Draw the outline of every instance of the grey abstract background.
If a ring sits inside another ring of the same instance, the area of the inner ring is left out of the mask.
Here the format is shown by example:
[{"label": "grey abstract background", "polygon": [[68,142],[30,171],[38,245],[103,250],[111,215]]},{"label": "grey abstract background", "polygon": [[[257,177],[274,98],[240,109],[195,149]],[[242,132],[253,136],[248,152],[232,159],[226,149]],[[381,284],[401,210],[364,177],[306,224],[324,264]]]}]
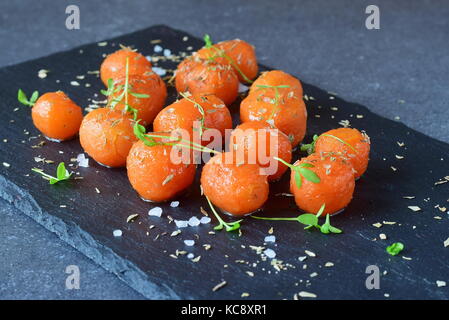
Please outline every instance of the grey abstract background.
[{"label": "grey abstract background", "polygon": [[[336,93],[345,100],[362,104],[384,117],[403,122],[410,127],[442,141],[449,142],[449,2],[442,0],[382,0],[369,1],[333,0],[280,1],[262,0],[193,1],[83,0],[39,0],[0,1],[0,66],[9,65],[138,30],[156,24],[165,24],[188,32],[199,37],[208,32],[216,41],[240,37],[256,46],[260,63],[292,73],[304,81]],[[0,200],[0,299],[139,299],[143,297],[126,285],[28,218],[22,215],[4,202]],[[81,290],[65,290],[65,267],[73,264],[78,265],[81,272]],[[365,8],[372,3],[380,8],[380,30],[367,30],[365,26]],[[72,3],[80,7],[81,29],[67,31],[65,8]]]}]

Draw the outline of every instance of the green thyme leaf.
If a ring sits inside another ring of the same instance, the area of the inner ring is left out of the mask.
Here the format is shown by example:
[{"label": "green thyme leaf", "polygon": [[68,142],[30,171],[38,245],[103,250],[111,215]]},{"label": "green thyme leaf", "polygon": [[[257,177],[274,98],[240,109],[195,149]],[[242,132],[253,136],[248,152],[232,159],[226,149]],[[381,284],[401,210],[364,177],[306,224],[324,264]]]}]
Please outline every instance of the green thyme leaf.
[{"label": "green thyme leaf", "polygon": [[31,98],[30,99],[30,103],[34,105],[37,100],[39,96],[39,92],[38,91],[34,91],[32,94]]},{"label": "green thyme leaf", "polygon": [[318,224],[318,219],[316,215],[311,213],[305,213],[307,214],[303,214],[297,217],[298,222],[299,222],[308,226],[314,226]]},{"label": "green thyme leaf", "polygon": [[302,180],[299,170],[295,170],[295,175],[294,175],[296,186],[299,188],[297,189],[301,188],[302,184]]},{"label": "green thyme leaf", "polygon": [[303,167],[299,169],[299,171],[304,178],[309,181],[315,183],[320,183],[321,180],[320,179],[316,173],[309,169]]},{"label": "green thyme leaf", "polygon": [[387,247],[386,250],[390,255],[395,256],[399,254],[404,248],[404,245],[400,242],[396,242]]},{"label": "green thyme leaf", "polygon": [[45,173],[42,169],[37,168],[33,168],[32,171],[37,173],[41,175],[44,179],[48,180],[50,184],[54,184],[64,180],[68,180],[71,177],[72,173],[68,173],[65,167],[64,161],[58,164],[57,171],[56,173],[57,177],[54,177],[50,175]]}]

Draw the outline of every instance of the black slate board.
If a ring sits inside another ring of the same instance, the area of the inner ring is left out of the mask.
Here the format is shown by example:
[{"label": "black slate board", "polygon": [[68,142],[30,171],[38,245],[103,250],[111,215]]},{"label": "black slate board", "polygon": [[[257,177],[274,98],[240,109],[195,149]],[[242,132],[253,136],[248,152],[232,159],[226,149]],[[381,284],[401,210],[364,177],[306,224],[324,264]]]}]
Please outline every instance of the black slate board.
[{"label": "black slate board", "polygon": [[[90,167],[76,169],[84,179],[65,182],[52,186],[29,170],[34,167],[41,167],[47,172],[54,172],[55,164],[35,163],[34,156],[68,163],[82,151],[77,139],[61,144],[48,142],[41,148],[30,148],[43,140],[33,126],[29,110],[16,102],[17,89],[21,88],[27,93],[37,89],[41,92],[63,90],[78,104],[86,108],[89,99],[102,100],[102,96],[93,96],[103,87],[96,75],[87,75],[87,70],[98,70],[104,54],[115,51],[119,44],[132,45],[145,55],[153,55],[151,40],[162,39],[160,45],[176,53],[192,46],[195,50],[202,45],[202,41],[164,26],[156,26],[111,40],[104,46],[92,44],[17,65],[1,69],[0,116],[0,162],[10,163],[10,167],[0,166],[0,196],[130,285],[145,296],[154,299],[176,298],[187,299],[238,299],[244,291],[256,299],[290,299],[299,291],[314,292],[320,299],[383,299],[387,293],[391,299],[449,299],[449,287],[437,287],[436,280],[449,281],[449,248],[444,248],[443,243],[449,236],[449,217],[434,206],[449,207],[449,184],[434,185],[436,181],[449,174],[449,168],[446,162],[449,155],[449,145],[430,138],[399,123],[388,120],[372,113],[365,107],[347,102],[319,88],[304,83],[304,92],[309,98],[306,102],[309,114],[307,142],[314,134],[338,127],[341,120],[349,120],[352,126],[367,131],[373,141],[369,170],[357,183],[354,199],[345,212],[333,218],[333,224],[343,229],[343,234],[329,236],[304,230],[297,223],[271,223],[247,219],[243,225],[243,236],[221,232],[214,235],[208,234],[214,224],[184,229],[179,236],[169,237],[177,227],[167,219],[167,215],[183,221],[194,215],[201,217],[199,206],[207,207],[199,192],[198,183],[187,196],[179,197],[180,207],[172,208],[167,204],[159,204],[165,211],[161,218],[149,217],[146,212],[155,205],[141,201],[130,187],[124,169],[106,169],[90,160]],[[275,214],[290,216],[299,214],[292,198],[275,196],[279,192],[288,192],[288,176],[271,186],[271,197],[264,210],[266,215]],[[277,242],[265,246],[276,251],[278,259],[291,266],[279,273],[251,249],[250,245],[261,246],[272,225]],[[367,265],[377,265],[382,273],[379,290],[367,290],[365,285]],[[407,247],[400,256],[392,257],[385,252],[385,247],[395,241],[402,241]],[[177,250],[186,250],[202,257],[196,264],[182,255],[175,259],[170,256]],[[50,69],[47,79],[39,79],[36,73],[41,69]],[[140,217],[135,223],[126,223],[126,217],[139,212]],[[305,256],[305,249],[317,254],[300,263],[298,257]],[[196,239],[195,247],[184,247],[183,239]],[[224,279],[228,284],[216,292],[211,289]],[[159,62],[160,66],[173,69],[177,65],[171,62]],[[377,228],[371,224],[384,221],[397,222]],[[124,230],[122,238],[113,238],[114,229]],[[421,206],[423,212],[411,212],[409,205]],[[238,120],[238,101],[230,108]],[[172,87],[168,102],[174,101],[175,93]],[[386,233],[388,240],[379,240],[379,233]],[[205,251],[201,244],[212,244],[212,249]],[[401,197],[411,195],[417,197],[409,201]],[[69,84],[76,80],[82,85],[77,87]],[[324,267],[326,262],[334,262],[334,267]],[[76,79],[77,75],[86,75],[84,81]],[[169,232],[155,240],[156,234]],[[245,271],[255,272],[251,278]],[[396,141],[406,143],[401,148]],[[405,156],[398,160],[394,155]],[[413,258],[408,261],[401,256]]]}]

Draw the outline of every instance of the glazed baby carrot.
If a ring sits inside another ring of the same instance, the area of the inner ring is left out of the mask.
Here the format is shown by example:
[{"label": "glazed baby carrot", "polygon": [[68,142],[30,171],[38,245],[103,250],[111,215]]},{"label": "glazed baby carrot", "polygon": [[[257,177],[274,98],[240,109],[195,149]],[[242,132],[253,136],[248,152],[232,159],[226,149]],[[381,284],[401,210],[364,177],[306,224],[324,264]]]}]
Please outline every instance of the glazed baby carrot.
[{"label": "glazed baby carrot", "polygon": [[355,186],[354,175],[351,164],[346,160],[337,155],[333,155],[321,156],[316,153],[296,162],[292,167],[299,168],[303,170],[292,170],[291,174],[290,187],[291,191],[294,195],[295,201],[299,208],[307,212],[317,212],[324,203],[325,205],[324,214],[330,214],[338,212],[343,209],[348,205],[352,198]]},{"label": "glazed baby carrot", "polygon": [[125,68],[127,59],[129,59],[129,75],[142,75],[147,72],[151,71],[152,66],[150,62],[141,54],[130,48],[122,46],[122,49],[110,54],[106,57],[101,65],[100,70],[100,75],[102,82],[106,85],[108,84],[108,80],[111,79],[115,80],[121,78],[125,76]]},{"label": "glazed baby carrot", "polygon": [[127,171],[129,180],[132,186],[143,200],[157,202],[168,201],[190,186],[194,180],[196,170],[196,166],[192,163],[185,163],[173,161],[171,157],[174,146],[164,141],[164,136],[170,136],[163,133],[149,134],[145,134],[143,127],[136,124],[135,131],[141,140],[134,144],[129,153],[127,160]]},{"label": "glazed baby carrot", "polygon": [[207,60],[196,57],[188,57],[179,64],[177,69],[175,78],[176,88],[178,92],[184,92],[188,91],[193,94],[213,94],[225,102],[226,105],[231,104],[236,98],[238,94],[238,89],[239,83],[237,75],[230,65],[218,63],[212,60]]},{"label": "glazed baby carrot", "polygon": [[279,88],[279,94],[284,96],[287,95],[293,95],[297,98],[303,98],[303,90],[301,82],[296,78],[289,74],[280,70],[273,70],[271,71],[263,72],[253,83],[250,88],[250,94],[261,91],[261,88],[268,87],[272,87],[281,86],[285,88]]},{"label": "glazed baby carrot", "polygon": [[270,92],[266,97],[266,91],[256,92],[249,95],[241,102],[240,111],[240,118],[242,122],[257,121],[264,121],[277,128],[288,136],[294,148],[301,142],[305,135],[307,123],[307,111],[303,99],[295,96],[294,94],[289,98],[289,94],[285,95],[276,94],[277,87],[274,87],[273,99]]},{"label": "glazed baby carrot", "polygon": [[[151,71],[147,71],[142,75],[130,75],[128,80],[129,90],[126,94],[128,103],[133,108],[137,110],[139,118],[145,126],[146,125],[151,124],[158,112],[163,108],[167,95],[166,85],[158,75]],[[113,89],[109,88],[111,92],[126,85],[126,76],[113,81]],[[118,98],[121,93],[121,89],[108,96],[109,104],[111,104],[113,100]],[[118,110],[125,110],[125,99],[119,99],[122,100],[114,106]]]},{"label": "glazed baby carrot", "polygon": [[[186,130],[189,135],[189,139],[199,142],[200,140],[204,146],[212,141],[210,138],[203,137],[204,131],[210,129],[217,129],[222,137],[224,137],[226,129],[232,129],[232,120],[230,112],[222,100],[214,95],[195,94],[191,95],[188,93],[182,93],[183,98],[164,108],[156,117],[153,124],[154,131],[159,132],[170,132],[181,129]],[[194,128],[195,122],[197,126]]]},{"label": "glazed baby carrot", "polygon": [[270,127],[268,123],[254,121],[252,122],[246,122],[237,126],[230,136],[230,150],[237,153],[243,149],[245,162],[251,163],[251,156],[255,159],[257,164],[262,167],[267,169],[268,179],[270,181],[278,180],[285,172],[288,168],[282,163],[277,161],[272,157],[278,157],[288,163],[292,160],[292,147],[290,141],[286,135],[279,130]]},{"label": "glazed baby carrot", "polygon": [[241,216],[249,214],[261,208],[267,199],[269,191],[269,186],[266,175],[261,174],[260,167],[256,164],[236,163],[231,153],[222,153],[216,155],[205,164],[202,171],[201,180],[201,185],[205,196],[209,198],[212,203],[221,209],[235,216]]},{"label": "glazed baby carrot", "polygon": [[315,142],[315,152],[324,155],[331,153],[340,154],[347,159],[352,165],[355,171],[355,177],[358,178],[366,171],[369,160],[370,144],[370,140],[367,134],[352,128],[338,128],[325,132],[318,137]]},{"label": "glazed baby carrot", "polygon": [[131,115],[120,111],[106,107],[94,110],[85,116],[80,127],[80,143],[83,148],[94,160],[103,165],[109,167],[121,167],[126,165],[126,158],[132,145],[137,139],[133,132],[133,128],[134,122]]},{"label": "glazed baby carrot", "polygon": [[206,45],[195,54],[202,59],[213,60],[219,63],[224,64],[231,65],[237,74],[240,81],[243,82],[250,83],[257,75],[258,71],[258,67],[255,49],[251,44],[239,39],[224,41],[214,44],[213,45],[210,38],[207,34],[204,38]]},{"label": "glazed baby carrot", "polygon": [[45,93],[45,94],[38,98],[38,94],[35,90],[29,101],[22,90],[18,90],[18,100],[24,104],[32,107],[32,116],[33,122],[37,129],[47,138],[54,141],[62,141],[67,140],[73,137],[78,133],[83,116],[82,113],[82,109],[77,105],[62,91],[52,92]]}]

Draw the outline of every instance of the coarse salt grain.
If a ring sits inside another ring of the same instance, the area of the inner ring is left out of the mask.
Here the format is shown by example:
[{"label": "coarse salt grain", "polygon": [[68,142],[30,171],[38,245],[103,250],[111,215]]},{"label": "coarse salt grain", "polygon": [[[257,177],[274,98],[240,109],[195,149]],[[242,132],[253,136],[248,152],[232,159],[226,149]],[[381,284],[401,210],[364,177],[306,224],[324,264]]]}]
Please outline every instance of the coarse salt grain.
[{"label": "coarse salt grain", "polygon": [[264,238],[264,242],[268,242],[266,243],[270,242],[272,243],[276,242],[276,237],[272,235],[271,236],[267,236]]},{"label": "coarse salt grain", "polygon": [[175,220],[175,223],[178,228],[184,228],[188,226],[188,221],[180,220]]},{"label": "coarse salt grain", "polygon": [[162,208],[158,207],[155,207],[153,208],[148,211],[148,215],[151,216],[161,217],[162,212]]},{"label": "coarse salt grain", "polygon": [[122,231],[119,229],[113,231],[113,236],[116,237],[121,237],[122,235]]},{"label": "coarse salt grain", "polygon": [[211,222],[211,218],[209,217],[204,216],[200,219],[200,223],[203,224],[207,224]]},{"label": "coarse salt grain", "polygon": [[152,69],[157,75],[162,76],[166,75],[166,71],[167,72],[165,69],[158,67],[153,67]]},{"label": "coarse salt grain", "polygon": [[163,49],[160,45],[156,45],[155,47],[154,45],[154,52],[158,53],[163,51]]},{"label": "coarse salt grain", "polygon": [[184,240],[184,244],[187,246],[193,246],[195,243],[195,241],[193,240]]},{"label": "coarse salt grain", "polygon": [[172,201],[170,204],[170,206],[174,208],[179,206],[179,201]]},{"label": "coarse salt grain", "polygon": [[166,57],[172,56],[170,55],[172,54],[170,49],[164,49],[163,51],[163,55]]},{"label": "coarse salt grain", "polygon": [[262,252],[269,258],[271,258],[271,259],[276,257],[276,254],[274,250],[270,249],[267,249]]},{"label": "coarse salt grain", "polygon": [[188,221],[188,225],[194,227],[198,226],[199,224],[200,226],[200,220],[196,217],[195,216],[191,217]]},{"label": "coarse salt grain", "polygon": [[79,154],[76,159],[77,162],[79,167],[89,167],[89,159],[84,156],[86,155],[82,154]]}]

